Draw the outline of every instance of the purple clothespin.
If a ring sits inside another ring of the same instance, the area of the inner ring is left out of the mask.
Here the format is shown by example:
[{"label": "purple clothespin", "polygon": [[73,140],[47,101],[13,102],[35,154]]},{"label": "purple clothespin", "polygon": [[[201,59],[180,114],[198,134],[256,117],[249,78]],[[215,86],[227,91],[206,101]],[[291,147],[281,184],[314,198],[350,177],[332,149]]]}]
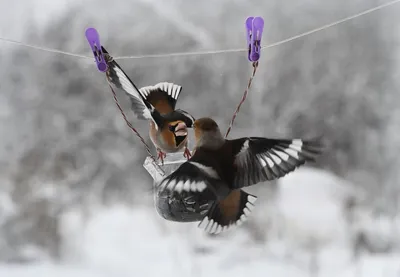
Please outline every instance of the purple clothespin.
[{"label": "purple clothespin", "polygon": [[104,72],[107,70],[107,64],[104,57],[104,53],[102,52],[99,35],[96,29],[94,28],[89,28],[85,30],[85,35],[92,49],[94,55],[98,70]]},{"label": "purple clothespin", "polygon": [[261,47],[260,43],[261,43],[262,34],[264,25],[264,21],[263,18],[259,17],[247,17],[245,25],[246,25],[247,35],[247,42],[249,49],[248,53],[248,57],[249,61],[254,62],[258,61],[260,57]]}]

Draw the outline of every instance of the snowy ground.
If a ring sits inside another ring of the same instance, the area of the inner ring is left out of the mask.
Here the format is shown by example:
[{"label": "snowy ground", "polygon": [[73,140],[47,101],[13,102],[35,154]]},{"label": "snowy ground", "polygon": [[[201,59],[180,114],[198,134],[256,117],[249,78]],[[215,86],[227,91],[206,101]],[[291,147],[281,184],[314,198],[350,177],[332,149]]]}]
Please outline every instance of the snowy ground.
[{"label": "snowy ground", "polygon": [[[217,276],[250,276],[254,277],[261,276],[271,276],[278,277],[282,276],[291,277],[315,276],[368,277],[383,277],[400,276],[399,261],[399,257],[369,257],[364,259],[357,265],[350,266],[340,272],[336,271],[324,270],[318,275],[309,274],[295,267],[260,259],[255,261],[248,262],[246,266],[227,266],[227,264],[216,268],[210,267],[207,263],[199,264],[200,269],[197,274],[194,270],[186,272],[180,269],[176,269],[173,273],[169,270],[165,270],[154,261],[148,261],[146,265],[147,269],[143,271],[133,266],[131,272],[120,270],[106,270],[89,266],[71,265],[40,264],[21,267],[15,266],[0,266],[0,276],[15,277],[49,276],[56,277],[90,277],[123,276],[156,276],[161,273],[165,276],[208,276]],[[234,265],[234,260],[229,262]]]},{"label": "snowy ground", "polygon": [[[0,265],[0,276],[21,277],[52,276],[96,277],[161,276],[231,276],[284,276],[288,277],[317,276],[348,276],[383,277],[400,276],[400,255],[390,254],[362,255],[358,261],[354,260],[350,240],[352,230],[358,229],[349,227],[343,214],[343,204],[345,200],[356,195],[349,185],[324,172],[305,168],[291,174],[279,182],[280,190],[275,200],[270,203],[263,202],[261,194],[257,208],[247,225],[219,236],[208,237],[194,224],[183,224],[168,222],[160,218],[152,207],[139,207],[131,208],[124,206],[101,207],[95,208],[96,213],[85,221],[81,210],[71,210],[63,215],[63,253],[62,262],[58,263],[49,262],[36,264],[18,265]],[[256,240],[249,229],[251,224],[257,224],[261,231]],[[383,233],[375,232],[375,237],[386,236],[390,233],[385,229]],[[270,222],[270,227],[262,226]]]}]

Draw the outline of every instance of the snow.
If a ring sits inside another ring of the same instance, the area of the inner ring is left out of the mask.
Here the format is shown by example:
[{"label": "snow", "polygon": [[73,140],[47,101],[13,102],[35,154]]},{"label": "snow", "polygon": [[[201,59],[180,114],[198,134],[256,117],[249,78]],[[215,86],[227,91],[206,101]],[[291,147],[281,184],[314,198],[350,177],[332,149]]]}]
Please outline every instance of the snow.
[{"label": "snow", "polygon": [[341,240],[345,235],[345,224],[342,210],[343,202],[354,193],[351,189],[350,185],[326,172],[305,168],[282,179],[279,185],[280,189],[276,205],[280,216],[280,223],[284,225],[287,232],[286,237],[291,237],[293,241],[302,241],[312,239],[318,240],[320,242],[327,242],[333,240]]},{"label": "snow", "polygon": [[[95,200],[83,208],[71,207],[61,214],[61,261],[51,261],[46,250],[19,235],[11,238],[23,245],[21,256],[37,259],[38,263],[0,264],[0,277],[72,276],[77,277],[106,276],[243,276],[334,276],[383,277],[400,276],[400,216],[375,215],[367,205],[354,208],[350,223],[346,203],[350,197],[362,201],[363,195],[351,184],[325,171],[302,167],[278,182],[279,188],[276,198],[266,201],[260,193],[256,208],[246,224],[225,234],[210,238],[199,230],[196,223],[177,223],[164,221],[151,205],[122,205],[98,206]],[[262,80],[254,84],[250,99],[253,114],[249,117],[244,109],[235,132],[247,135],[252,125],[261,136],[274,130],[278,135],[308,123],[308,131],[324,129],[339,146],[357,139],[357,143],[351,144],[347,158],[342,148],[333,148],[329,155],[336,156],[343,168],[339,174],[353,176],[358,169],[360,177],[351,180],[377,179],[368,182],[388,191],[381,197],[386,201],[394,190],[387,190],[388,184],[397,188],[396,148],[398,144],[397,83],[392,67],[398,68],[398,60],[393,64],[388,61],[398,58],[396,51],[398,42],[393,7],[323,32],[292,45],[288,44],[265,55],[268,65],[257,74]],[[229,10],[232,2],[210,3],[198,2],[195,7],[187,1],[173,1],[172,6],[158,0],[143,0],[132,3],[141,9],[128,8],[125,2],[114,2],[112,8],[105,6],[109,13],[101,14],[91,1],[61,0],[15,0],[7,3],[0,20],[0,36],[48,47],[65,40],[66,30],[61,28],[58,35],[51,32],[45,38],[37,34],[41,27],[58,23],[58,18],[77,2],[81,5],[82,15],[72,18],[71,30],[75,30],[62,48],[71,52],[88,51],[81,32],[89,23],[102,30],[102,39],[116,47],[115,54],[156,53],[187,51],[188,44],[196,49],[240,48],[243,42],[242,20],[259,4],[233,0],[237,8]],[[68,92],[67,78],[61,82],[47,71],[52,66],[70,59],[27,49],[28,57],[38,57],[15,69],[30,90],[20,92],[25,101],[18,106],[9,98],[0,95],[0,117],[4,131],[3,143],[13,149],[13,153],[5,147],[0,156],[6,160],[6,170],[0,165],[2,190],[0,194],[0,223],[21,212],[21,204],[14,200],[16,186],[10,180],[14,169],[12,156],[16,157],[34,143],[46,144],[48,137],[35,134],[34,116],[17,116],[24,107],[29,107],[27,114],[36,108],[29,101],[43,101],[41,117],[49,117],[48,125],[59,126],[45,129],[45,133],[58,132],[63,137],[70,116],[80,122],[82,138],[89,139],[98,128],[92,127],[97,122],[102,125],[108,120],[115,120],[117,135],[130,134],[121,118],[114,115],[114,106],[110,105],[111,113],[95,119],[74,114],[73,102],[59,101],[69,111],[62,117],[46,106],[60,108],[46,93],[56,95]],[[142,68],[143,84],[168,77],[196,87],[196,94],[204,97],[183,99],[182,106],[195,108],[190,101],[220,120],[229,120],[222,115],[232,104],[217,96],[221,90],[242,97],[239,88],[246,82],[241,59],[209,57],[191,58],[196,67],[181,64],[179,73],[166,74],[168,68],[176,68],[177,60],[148,60],[154,67],[135,61],[134,65]],[[311,5],[294,1],[275,1],[263,6],[262,15],[270,19],[267,41],[273,42],[322,25],[364,9],[364,1],[345,1],[320,4],[315,0]],[[155,46],[151,40],[139,47],[130,46],[146,29],[125,19],[154,12],[145,24],[159,24],[158,17],[182,33],[182,49],[162,44]],[[41,177],[28,174],[32,203],[39,197],[52,202],[70,203],[69,198],[73,198],[63,186],[68,180],[51,183]],[[121,169],[129,161],[119,148],[108,147],[98,155],[104,155],[107,162]],[[100,162],[91,148],[81,148],[87,154],[78,165],[85,174],[95,167],[86,161]],[[364,235],[373,255],[363,251],[355,258],[355,240],[360,234]],[[96,198],[107,182],[105,176],[115,170],[107,166],[105,173],[97,176],[93,182],[98,187],[92,198]],[[9,235],[0,233],[0,254],[15,252],[8,242]],[[68,151],[82,140],[66,136],[67,144],[61,139],[56,143]],[[11,221],[4,232],[19,233],[21,227]],[[131,34],[128,39],[111,33],[124,28]],[[6,81],[1,88],[11,92],[19,88]],[[34,211],[19,220],[30,226]],[[343,117],[331,116],[337,112],[335,107],[348,111]],[[0,43],[3,50],[17,48],[14,44]],[[228,29],[211,20],[210,13],[215,15]],[[81,72],[80,68],[68,74],[72,81]],[[36,70],[39,59],[44,73],[39,75]],[[90,81],[84,94],[93,89],[95,83]],[[327,102],[333,109],[317,108]],[[188,22],[182,27],[173,24],[183,20]],[[291,118],[303,118],[299,123],[293,124]],[[126,61],[127,70],[132,70],[132,62]],[[361,26],[369,26],[367,34],[361,30]],[[74,170],[65,175],[75,179]],[[325,72],[322,79],[315,71]],[[10,61],[6,69],[16,66]],[[28,202],[27,209],[37,206]],[[386,122],[383,130],[378,122]],[[15,58],[5,55],[4,61]],[[312,6],[314,16],[308,16]],[[373,128],[376,117],[379,126]],[[49,83],[44,76],[55,80]],[[325,119],[315,121],[307,117]],[[111,136],[112,145],[118,145]],[[331,170],[335,163],[328,163]],[[37,85],[44,82],[50,86]]]},{"label": "snow", "polygon": [[[314,276],[363,276],[367,277],[388,276],[400,276],[400,254],[362,255],[358,261],[353,258],[351,247],[346,241],[346,226],[342,211],[343,201],[354,194],[349,184],[330,174],[320,170],[305,168],[296,171],[279,181],[279,193],[273,203],[276,211],[272,229],[286,230],[282,235],[270,231],[267,241],[254,241],[246,225],[219,236],[208,236],[199,229],[196,223],[179,223],[166,221],[159,217],[151,205],[130,207],[122,205],[102,206],[92,206],[90,216],[78,209],[71,209],[62,215],[62,236],[63,240],[62,261],[20,265],[0,265],[0,276],[21,277],[51,276],[55,277],[72,276],[76,277],[141,276],[226,276],[234,277],[239,276],[279,276],[291,277]],[[261,210],[257,215],[248,221],[263,222],[259,215],[266,211]],[[303,248],[310,241],[316,241],[316,246],[308,244],[309,248]],[[263,203],[258,203],[257,209],[264,209]],[[390,230],[388,225],[384,230]]]}]

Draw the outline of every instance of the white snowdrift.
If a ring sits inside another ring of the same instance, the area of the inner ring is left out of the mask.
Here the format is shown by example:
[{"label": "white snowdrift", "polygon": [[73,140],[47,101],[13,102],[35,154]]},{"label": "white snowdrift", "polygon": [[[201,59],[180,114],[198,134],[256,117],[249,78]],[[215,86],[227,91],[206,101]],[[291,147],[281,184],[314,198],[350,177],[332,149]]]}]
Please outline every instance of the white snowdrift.
[{"label": "white snowdrift", "polygon": [[[280,236],[269,235],[265,245],[256,244],[244,226],[224,235],[215,237],[208,237],[193,223],[184,224],[165,221],[159,217],[151,205],[131,208],[124,206],[92,207],[92,216],[85,220],[81,210],[71,210],[63,215],[62,226],[64,243],[62,264],[48,263],[20,266],[0,265],[0,276],[15,277],[27,277],[46,276],[60,277],[69,276],[80,277],[177,276],[252,276],[297,277],[310,276],[309,259],[305,261],[300,258],[297,262],[277,255],[277,245],[281,245],[288,251],[296,252],[296,248],[311,240],[317,241],[319,247],[316,270],[319,276],[354,276],[357,270],[365,277],[388,276],[397,276],[400,271],[399,256],[385,256],[363,257],[357,265],[350,258],[350,252],[346,242],[346,225],[343,219],[342,206],[344,199],[353,193],[350,186],[330,174],[317,170],[304,168],[293,173],[279,181],[280,192],[274,203],[268,203],[276,206],[276,221],[271,225],[277,235],[281,229]],[[256,208],[260,211],[248,220],[262,222],[262,209],[267,205],[261,202]],[[306,254],[304,248],[300,253]]]}]

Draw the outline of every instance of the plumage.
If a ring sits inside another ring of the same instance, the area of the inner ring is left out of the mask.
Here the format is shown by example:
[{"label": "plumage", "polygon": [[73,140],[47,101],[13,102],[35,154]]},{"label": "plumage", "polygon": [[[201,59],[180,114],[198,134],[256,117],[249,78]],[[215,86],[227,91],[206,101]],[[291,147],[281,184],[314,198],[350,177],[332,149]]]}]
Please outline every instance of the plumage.
[{"label": "plumage", "polygon": [[146,101],[145,100],[139,90],[122,69],[112,58],[104,47],[101,48],[104,53],[108,65],[108,69],[106,73],[107,79],[111,85],[113,85],[117,88],[122,90],[130,97],[132,110],[138,119],[145,119],[155,121],[153,122],[160,125],[162,121],[159,112],[155,110],[154,106],[152,106],[150,102]]},{"label": "plumage", "polygon": [[226,198],[222,200],[218,201],[211,207],[209,211],[199,224],[199,227],[203,229],[209,233],[216,234],[228,230],[232,227],[241,225],[247,219],[254,207],[257,197],[241,190],[232,190]]},{"label": "plumage", "polygon": [[189,158],[191,154],[187,147],[188,141],[187,128],[191,128],[195,119],[186,111],[179,109],[175,109],[176,103],[182,91],[182,87],[173,83],[165,82],[161,82],[152,86],[146,86],[139,89],[136,86],[118,64],[112,58],[104,47],[102,47],[108,65],[107,76],[109,83],[119,89],[123,90],[129,97],[131,101],[131,109],[138,119],[150,121],[149,134],[152,141],[159,153],[159,158],[163,159],[167,153],[173,153],[184,149],[184,156]]},{"label": "plumage", "polygon": [[173,112],[175,108],[176,103],[182,90],[182,87],[178,85],[171,83],[163,82],[157,84],[153,86],[149,86],[143,87],[139,90],[142,96],[158,110],[162,114],[167,114]]},{"label": "plumage", "polygon": [[319,140],[285,139],[273,139],[258,137],[246,137],[229,140],[223,137],[216,122],[209,118],[202,118],[195,121],[193,126],[196,140],[196,146],[192,157],[175,171],[163,179],[159,185],[159,190],[173,190],[179,193],[187,188],[191,189],[194,183],[193,193],[199,193],[214,200],[214,203],[199,225],[208,232],[215,233],[226,230],[232,226],[241,224],[252,211],[256,197],[243,191],[242,188],[250,186],[265,181],[270,181],[284,176],[309,161],[314,161],[322,152],[322,145]]}]

